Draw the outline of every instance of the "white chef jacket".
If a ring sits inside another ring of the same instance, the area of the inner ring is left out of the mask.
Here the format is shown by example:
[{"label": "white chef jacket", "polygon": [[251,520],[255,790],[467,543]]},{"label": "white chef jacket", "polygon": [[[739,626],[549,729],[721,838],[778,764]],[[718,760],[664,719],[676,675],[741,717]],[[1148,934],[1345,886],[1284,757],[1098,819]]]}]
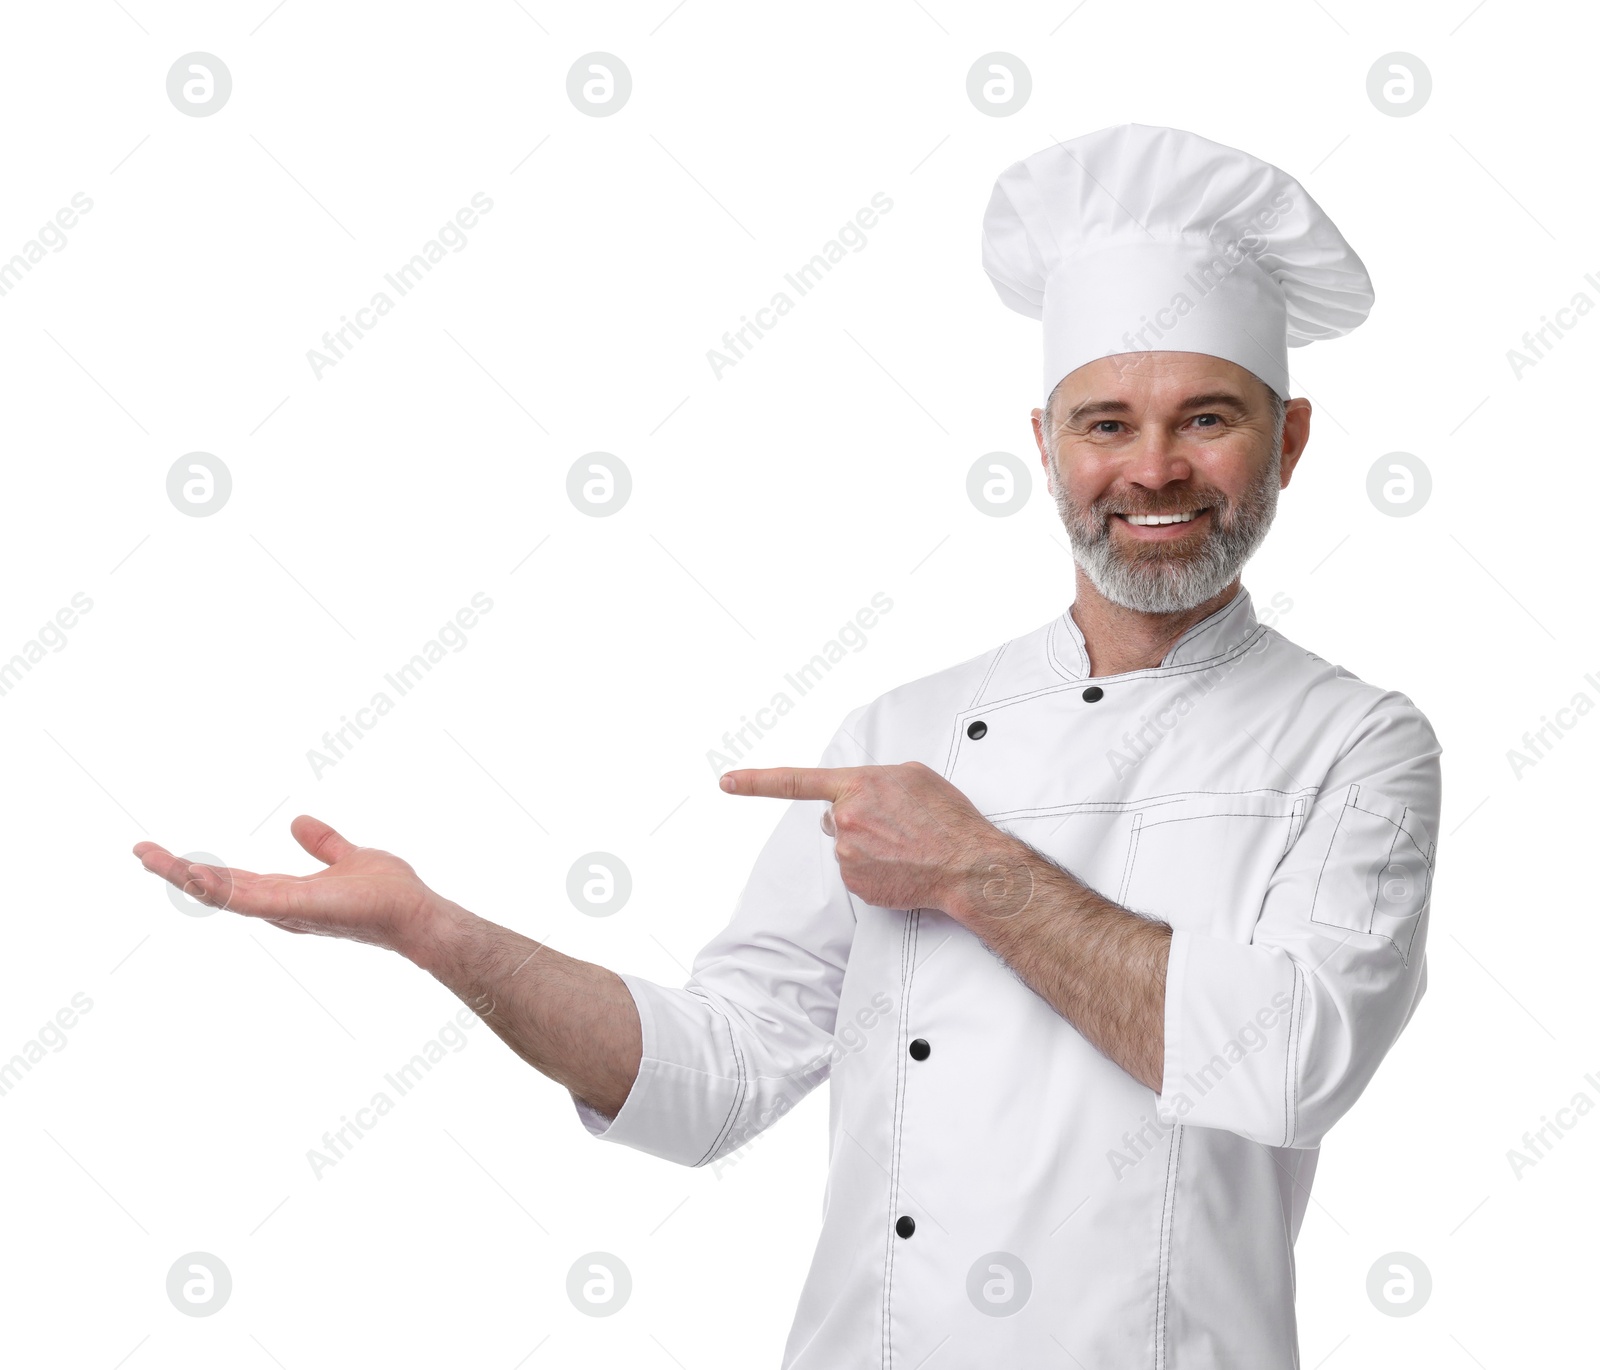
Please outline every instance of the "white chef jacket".
[{"label": "white chef jacket", "polygon": [[818,801],[791,802],[759,857],[731,921],[699,954],[683,989],[623,974],[642,1020],[643,1062],[614,1121],[574,1100],[591,1134],[693,1167],[734,1152],[830,1075],[830,1158],[823,1226],[782,1361],[783,1370],[914,1370],[926,1360],[944,1370],[1083,1365],[1088,1370],[1283,1370],[1297,1365],[1293,1251],[1323,1136],[1356,1100],[1415,1009],[1426,985],[1424,948],[1440,801],[1439,745],[1425,715],[1404,695],[1369,685],[1260,624],[1244,589],[1176,641],[1158,667],[1092,678],[1082,632],[1069,612],[982,655],[892,690],[849,714],[820,759],[828,767],[920,761],[945,775],[993,824],[1031,844],[1107,899],[1173,926],[1164,1004],[1165,1064],[1159,1096],[1104,1056],[979,940],[942,911],[869,907],[845,889]]}]

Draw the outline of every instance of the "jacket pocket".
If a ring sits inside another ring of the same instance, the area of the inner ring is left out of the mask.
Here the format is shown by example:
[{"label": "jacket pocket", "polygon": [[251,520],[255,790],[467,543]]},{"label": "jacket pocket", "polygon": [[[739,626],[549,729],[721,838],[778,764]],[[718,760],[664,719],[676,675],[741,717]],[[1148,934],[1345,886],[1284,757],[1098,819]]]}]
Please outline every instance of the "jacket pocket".
[{"label": "jacket pocket", "polygon": [[1308,792],[1260,791],[1206,792],[1160,796],[1141,802],[1132,817],[1121,886],[1115,901],[1132,911],[1161,919],[1176,928],[1249,943],[1272,875],[1302,825],[1311,798]]},{"label": "jacket pocket", "polygon": [[1409,962],[1411,945],[1430,895],[1435,849],[1434,839],[1412,812],[1352,783],[1347,790],[1313,892],[1310,918],[1313,923],[1384,937],[1393,944],[1403,960]]}]

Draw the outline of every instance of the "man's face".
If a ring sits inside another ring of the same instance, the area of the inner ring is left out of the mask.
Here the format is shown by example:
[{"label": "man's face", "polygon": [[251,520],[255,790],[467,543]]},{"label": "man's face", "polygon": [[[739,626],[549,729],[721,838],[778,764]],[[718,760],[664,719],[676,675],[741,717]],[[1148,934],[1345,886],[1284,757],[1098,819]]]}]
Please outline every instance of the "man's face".
[{"label": "man's face", "polygon": [[[1264,538],[1308,432],[1310,406],[1303,400],[1290,401],[1280,443],[1265,383],[1235,363],[1197,353],[1149,352],[1103,358],[1074,370],[1058,385],[1051,411],[1053,432],[1043,433],[1041,411],[1035,411],[1035,427],[1050,484],[1077,562],[1105,599],[1142,613],[1171,613],[1195,608],[1228,587]],[[1146,524],[1144,517],[1176,515],[1183,521]]]}]

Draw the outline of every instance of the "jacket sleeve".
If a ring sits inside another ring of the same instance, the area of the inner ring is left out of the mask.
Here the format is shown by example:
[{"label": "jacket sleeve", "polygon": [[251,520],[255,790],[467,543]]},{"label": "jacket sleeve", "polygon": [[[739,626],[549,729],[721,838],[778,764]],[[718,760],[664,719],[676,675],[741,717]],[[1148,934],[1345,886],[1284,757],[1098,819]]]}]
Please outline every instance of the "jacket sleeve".
[{"label": "jacket sleeve", "polygon": [[1178,929],[1172,935],[1164,1005],[1164,1074],[1157,1106],[1160,1120],[1224,1129],[1273,1146],[1313,1148],[1354,1103],[1409,1020],[1426,988],[1425,946],[1440,806],[1440,746],[1424,715],[1403,696],[1387,692],[1365,717],[1320,787],[1305,823],[1273,873],[1249,944]]},{"label": "jacket sleeve", "polygon": [[[698,953],[686,986],[672,989],[631,974],[621,974],[641,1018],[643,1053],[638,1075],[614,1120],[574,1097],[578,1115],[590,1134],[688,1166],[701,1166],[738,1149],[789,1110],[829,1075],[836,1054],[833,1035],[844,973],[856,926],[856,908],[841,878],[831,838],[820,827],[825,801],[791,801],[758,857],[729,923]],[[868,764],[852,737],[865,706],[848,715],[818,762],[824,767]]]}]

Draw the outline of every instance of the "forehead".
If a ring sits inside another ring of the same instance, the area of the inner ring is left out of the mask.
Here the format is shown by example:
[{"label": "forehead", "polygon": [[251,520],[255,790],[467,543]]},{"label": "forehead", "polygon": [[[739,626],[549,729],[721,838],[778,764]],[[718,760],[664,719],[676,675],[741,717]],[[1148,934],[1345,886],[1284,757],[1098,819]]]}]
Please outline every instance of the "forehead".
[{"label": "forehead", "polygon": [[1249,405],[1265,402],[1265,384],[1237,363],[1200,353],[1155,351],[1120,354],[1096,359],[1069,373],[1057,387],[1055,412],[1062,415],[1080,404],[1119,400],[1132,405],[1177,404],[1186,397],[1201,393],[1232,392]]}]

